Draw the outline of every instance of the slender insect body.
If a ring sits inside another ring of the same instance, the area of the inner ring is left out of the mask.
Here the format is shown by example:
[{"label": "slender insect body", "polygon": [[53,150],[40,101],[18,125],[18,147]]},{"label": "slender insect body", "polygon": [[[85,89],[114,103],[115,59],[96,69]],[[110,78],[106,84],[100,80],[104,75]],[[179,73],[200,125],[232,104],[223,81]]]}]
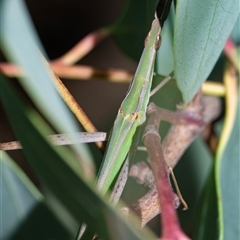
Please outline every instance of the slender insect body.
[{"label": "slender insect body", "polygon": [[138,126],[144,122],[146,118],[146,110],[149,98],[153,75],[156,52],[160,45],[160,34],[161,28],[158,18],[154,19],[149,33],[145,41],[145,46],[137,69],[126,96],[123,101],[120,108],[111,133],[106,152],[98,179],[97,183],[97,187],[104,195],[108,189],[109,189],[121,167],[126,157],[131,145],[133,137]]},{"label": "slender insect body", "polygon": [[[131,145],[132,139],[138,125],[137,121],[136,120],[136,116],[132,118],[129,114],[124,116],[119,114],[120,118],[116,119],[113,130],[112,131],[110,135],[111,138],[111,135],[113,140],[118,139],[117,143],[114,141],[110,141],[107,146],[108,150],[106,156],[105,154],[105,158],[116,158],[116,156],[121,156],[124,160],[126,156],[129,149]],[[123,162],[105,162],[104,160],[102,167],[106,170],[100,172],[97,183],[97,187],[104,195],[111,185],[113,180],[108,177],[110,172],[111,173],[116,175],[121,167],[121,166]]]}]

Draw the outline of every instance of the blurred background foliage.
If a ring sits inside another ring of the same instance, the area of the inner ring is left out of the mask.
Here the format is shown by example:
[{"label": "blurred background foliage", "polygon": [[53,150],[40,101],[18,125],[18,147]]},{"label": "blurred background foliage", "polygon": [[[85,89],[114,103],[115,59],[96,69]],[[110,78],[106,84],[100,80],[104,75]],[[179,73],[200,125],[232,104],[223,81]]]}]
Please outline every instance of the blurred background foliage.
[{"label": "blurred background foliage", "polygon": [[[81,126],[72,115],[53,88],[50,93],[45,91],[43,78],[47,81],[49,72],[38,64],[40,75],[36,76],[36,89],[31,88],[27,90],[26,86],[30,86],[29,82],[19,84],[14,78],[1,77],[1,143],[22,138],[25,151],[18,150],[5,153],[1,152],[1,194],[2,202],[0,211],[3,219],[1,239],[75,239],[81,220],[87,222],[90,226],[91,232],[100,232],[105,239],[153,239],[153,234],[147,231],[140,234],[135,227],[130,228],[94,190],[93,181],[89,176],[94,173],[92,166],[98,168],[102,155],[93,143],[81,149],[76,147],[51,148],[41,136],[56,132],[72,132],[81,130]],[[35,39],[37,45],[50,60],[60,57],[86,35],[99,28],[107,26],[113,34],[77,63],[98,68],[118,68],[134,72],[143,47],[143,42],[150,25],[152,14],[158,1],[123,1],[119,0],[85,1],[67,0],[53,1],[26,1],[26,6],[39,40]],[[183,229],[192,239],[235,239],[239,234],[239,134],[239,97],[238,100],[238,112],[229,138],[217,156],[213,155],[202,137],[197,138],[184,155],[174,170],[182,192],[189,206],[189,210],[184,212],[179,209],[179,215]],[[128,89],[128,83],[114,83],[100,79],[81,81],[61,79],[98,129],[102,131],[109,131],[116,115],[117,110]],[[177,35],[174,23],[176,16],[172,7],[170,16],[164,27],[162,48],[158,55],[156,67],[158,74],[167,75],[172,71],[177,59],[173,49],[174,41],[173,34]],[[183,100],[174,80],[163,89],[152,100],[162,107],[172,109]],[[35,55],[33,52],[27,53],[24,48],[18,47],[23,58],[14,56],[15,48],[7,49],[6,41],[2,35],[5,21],[1,21],[1,61],[8,60],[16,62],[29,61],[25,68],[30,68]],[[212,62],[213,69],[207,78],[222,83],[225,64],[227,60],[225,55],[221,54],[216,64]],[[223,106],[222,114],[213,127],[217,137],[221,136],[225,110]],[[24,42],[28,37],[22,28],[18,28],[12,41],[18,43]],[[122,197],[131,203],[128,195],[136,185],[130,180]],[[149,227],[159,235],[159,217],[149,222]],[[239,17],[233,32],[233,40],[239,45]],[[115,222],[115,228],[104,220],[107,213]],[[12,8],[13,25],[17,19],[19,10]],[[7,1],[0,0],[1,20],[4,16],[3,6]],[[77,160],[89,170],[89,174],[83,174],[85,167],[76,167]],[[164,123],[161,128],[162,135],[166,133],[169,125]],[[43,97],[35,100],[31,95],[41,92]],[[49,115],[43,110],[49,105]],[[137,158],[144,159],[147,155],[138,155]],[[153,85],[156,85],[159,79],[155,77]],[[179,5],[184,8],[182,1],[177,1]],[[227,30],[230,34],[232,28],[228,25]],[[216,196],[221,193],[221,202]],[[29,81],[31,81],[31,71],[29,71]],[[56,97],[56,105],[51,105]],[[46,89],[52,88],[47,85]],[[89,159],[86,164],[85,159]]]}]

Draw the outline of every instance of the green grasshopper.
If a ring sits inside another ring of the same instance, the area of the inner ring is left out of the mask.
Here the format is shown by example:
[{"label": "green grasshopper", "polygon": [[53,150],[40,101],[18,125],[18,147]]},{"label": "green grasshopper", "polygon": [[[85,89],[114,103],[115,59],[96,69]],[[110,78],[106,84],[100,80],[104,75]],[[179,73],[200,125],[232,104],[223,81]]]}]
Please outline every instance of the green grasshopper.
[{"label": "green grasshopper", "polygon": [[161,42],[161,35],[160,37],[161,28],[159,20],[156,16],[152,23],[151,28],[145,41],[145,46],[137,69],[127,94],[120,107],[110,136],[110,140],[107,145],[106,153],[104,156],[102,165],[98,176],[97,187],[104,195],[112,184],[122,165],[126,157],[131,145],[133,137],[136,131],[137,127],[144,123],[146,116],[146,111],[149,100],[152,82],[155,59],[157,50],[159,49]]}]

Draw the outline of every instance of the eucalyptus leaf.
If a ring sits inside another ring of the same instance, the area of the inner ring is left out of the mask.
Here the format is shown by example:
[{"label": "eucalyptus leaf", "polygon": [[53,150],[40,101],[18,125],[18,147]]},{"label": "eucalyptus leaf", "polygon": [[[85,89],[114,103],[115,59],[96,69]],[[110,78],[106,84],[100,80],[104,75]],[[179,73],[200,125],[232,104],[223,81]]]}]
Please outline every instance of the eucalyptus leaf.
[{"label": "eucalyptus leaf", "polygon": [[[24,73],[23,77],[19,79],[21,83],[33,101],[60,133],[74,133],[79,131],[76,123],[70,113],[70,111],[64,103],[54,86],[52,75],[53,74],[49,69],[41,53],[45,53],[38,38],[28,13],[26,8],[22,0],[2,0],[0,11],[1,31],[0,38],[3,52],[8,59],[18,65]],[[73,145],[74,150],[77,152],[83,165],[88,171],[88,177],[93,177],[93,171],[94,167],[92,163],[91,156],[85,145]],[[72,135],[73,140],[74,142],[74,137]]]},{"label": "eucalyptus leaf", "polygon": [[[240,178],[240,170],[239,133],[239,114],[240,98],[239,96],[240,88],[238,88],[238,110],[231,133],[225,144],[220,144],[214,164],[214,168],[206,190],[202,207],[200,208],[199,219],[194,239],[202,240],[209,239],[217,240],[234,239],[240,235],[239,226],[240,218],[239,214],[240,192],[239,186]],[[216,124],[215,129],[218,134],[222,134],[223,125],[221,121]]]},{"label": "eucalyptus leaf", "polygon": [[0,173],[1,185],[1,201],[0,210],[2,219],[3,219],[1,227],[1,239],[3,240],[33,239],[38,240],[49,239],[70,240],[71,233],[63,226],[44,203],[44,199],[42,195],[23,171],[4,151],[0,151],[0,165],[1,169]]},{"label": "eucalyptus leaf", "polygon": [[239,0],[224,0],[220,1],[214,0],[179,0],[177,3],[174,31],[174,57],[175,75],[179,88],[182,92],[184,103],[186,104],[191,101],[191,100],[200,88],[202,83],[203,83],[211,72],[224,46],[224,45],[232,30],[239,14]]},{"label": "eucalyptus leaf", "polygon": [[148,31],[150,30],[151,24],[154,18],[154,13],[156,9],[159,0],[125,0],[120,14],[114,23],[110,27],[114,39],[118,45],[124,52],[126,54],[135,60],[139,61],[142,51],[144,47],[144,40],[147,35]]},{"label": "eucalyptus leaf", "polygon": [[235,25],[234,27],[231,35],[233,40],[235,44],[240,45],[240,15],[239,15]]},{"label": "eucalyptus leaf", "polygon": [[155,70],[158,74],[165,76],[169,75],[174,69],[174,65],[173,46],[173,37],[174,21],[175,13],[173,5],[172,6],[168,17],[164,23],[164,27],[162,28],[161,35],[162,40],[161,45],[157,53],[156,59]]},{"label": "eucalyptus leaf", "polygon": [[194,233],[193,240],[207,240],[205,239],[218,240],[219,238],[219,227],[217,219],[218,219],[218,211],[217,207],[218,201],[216,193],[216,183],[214,177],[214,171],[212,171],[205,189],[203,194],[202,199],[199,204],[195,216],[195,229]]},{"label": "eucalyptus leaf", "polygon": [[0,162],[1,196],[1,201],[0,208],[1,216],[3,220],[1,226],[1,239],[8,239],[14,232],[18,227],[20,222],[24,221],[32,210],[43,198],[41,194],[31,182],[25,174],[9,156],[4,152],[0,150]]},{"label": "eucalyptus leaf", "polygon": [[[5,78],[3,76],[1,84],[2,88],[2,101],[14,132],[21,142],[25,156],[42,183],[43,188],[51,192],[64,208],[69,212],[78,223],[85,222],[91,230],[98,233],[104,240],[112,239],[116,240],[125,239],[133,240],[154,239],[153,234],[146,230],[142,231],[135,226],[134,222],[129,223],[122,217],[108,204],[106,200],[95,191],[94,182],[84,179],[82,176],[81,170],[75,155],[65,147],[59,147],[53,146],[46,140],[45,135],[51,134],[50,128],[38,114],[32,109],[24,107],[21,100],[13,90],[9,86]],[[22,125],[15,124],[16,115]],[[31,139],[26,133],[31,132]]]},{"label": "eucalyptus leaf", "polygon": [[[221,219],[222,223],[220,225],[223,227],[222,232],[222,239],[234,239],[238,236],[240,236],[240,231],[239,227],[240,219],[239,211],[240,203],[240,190],[239,186],[240,180],[240,148],[239,150],[240,142],[239,137],[240,129],[239,124],[240,126],[240,98],[238,94],[238,111],[232,131],[231,135],[221,157],[221,168],[219,172],[220,179],[220,183],[217,183],[220,185],[221,193],[222,204],[220,207],[223,213],[223,219]],[[238,92],[240,94],[240,87]]]},{"label": "eucalyptus leaf", "polygon": [[196,218],[196,214],[199,210],[198,203],[199,205],[200,198],[208,180],[212,169],[213,163],[213,158],[207,146],[202,138],[198,136],[194,141],[189,147],[181,158],[174,170],[175,175],[184,198],[187,203],[189,208],[188,211],[182,211],[181,206],[178,210],[179,218],[183,229],[187,229],[193,227],[193,223]]},{"label": "eucalyptus leaf", "polygon": [[[47,240],[51,239],[62,240],[72,240],[73,236],[65,227],[54,214],[48,206],[43,201],[38,203],[31,211],[26,218],[22,222],[18,222],[18,227],[15,232],[12,232],[12,237],[8,240],[17,240],[24,239],[28,240],[32,239],[37,240]],[[6,238],[2,240],[7,240]]]}]

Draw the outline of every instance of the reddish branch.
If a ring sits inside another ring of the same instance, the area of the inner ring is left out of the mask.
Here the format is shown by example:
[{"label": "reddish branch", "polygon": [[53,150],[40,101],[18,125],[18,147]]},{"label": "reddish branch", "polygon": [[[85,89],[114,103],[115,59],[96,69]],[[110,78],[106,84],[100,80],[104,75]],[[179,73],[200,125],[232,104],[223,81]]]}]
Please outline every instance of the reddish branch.
[{"label": "reddish branch", "polygon": [[161,206],[162,239],[174,240],[183,239],[188,239],[182,231],[179,224],[177,214],[175,210],[174,201],[174,194],[170,183],[169,178],[168,170],[166,166],[166,162],[164,158],[162,149],[161,144],[161,139],[159,133],[159,125],[160,123],[159,118],[161,117],[158,116],[159,112],[155,111],[156,112],[150,110],[151,112],[143,138],[144,144],[147,148],[150,161],[152,167],[158,194],[159,205]]},{"label": "reddish branch", "polygon": [[[152,105],[151,108],[154,108],[154,111],[158,111],[158,117],[165,120],[170,117],[174,120],[170,120],[173,124],[170,129],[162,144],[162,151],[165,159],[171,167],[175,166],[184,152],[193,141],[203,130],[206,126],[208,124],[218,117],[221,110],[220,100],[216,97],[202,96],[199,92],[190,104],[183,109],[178,111],[174,117],[174,113],[168,114],[163,114],[164,111],[156,106]],[[130,207],[140,216],[142,227],[154,217],[161,212],[157,195],[157,191],[152,179],[153,179],[152,173],[147,164],[139,163],[132,166],[130,170],[129,175],[135,178],[140,184],[144,184],[149,188],[149,192]],[[176,196],[172,200],[177,208],[179,206]],[[178,121],[181,124],[177,124]]]}]

